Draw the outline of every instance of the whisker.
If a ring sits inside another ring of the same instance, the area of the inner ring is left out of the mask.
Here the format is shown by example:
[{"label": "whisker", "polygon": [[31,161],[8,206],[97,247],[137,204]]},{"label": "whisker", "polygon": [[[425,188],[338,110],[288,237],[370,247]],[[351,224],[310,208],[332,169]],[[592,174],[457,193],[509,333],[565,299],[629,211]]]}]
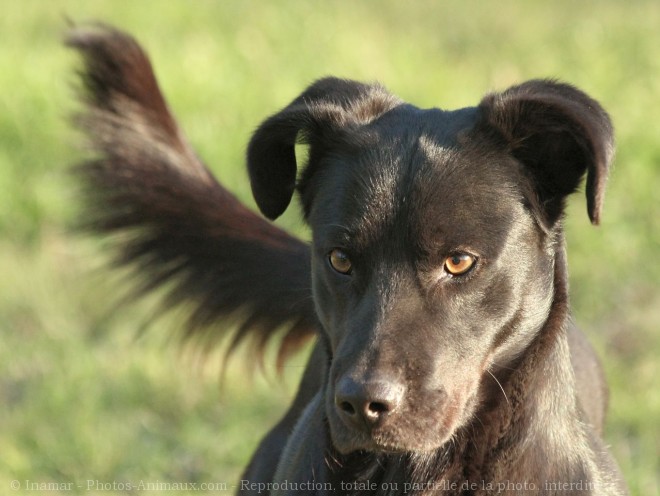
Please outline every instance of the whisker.
[{"label": "whisker", "polygon": [[504,396],[506,401],[510,408],[511,405],[509,401],[506,393],[501,383],[491,371],[487,369],[487,371],[489,374],[495,381],[498,385]]}]

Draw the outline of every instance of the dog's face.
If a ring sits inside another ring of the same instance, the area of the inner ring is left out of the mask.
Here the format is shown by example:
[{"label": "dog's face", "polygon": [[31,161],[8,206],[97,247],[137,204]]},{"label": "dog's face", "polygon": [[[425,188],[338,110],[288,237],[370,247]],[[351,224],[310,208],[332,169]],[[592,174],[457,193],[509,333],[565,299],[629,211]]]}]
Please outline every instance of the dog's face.
[{"label": "dog's face", "polygon": [[[450,112],[418,109],[401,103],[380,89],[338,80],[322,80],[261,127],[254,136],[248,155],[255,196],[265,214],[274,217],[287,206],[292,188],[291,164],[276,174],[263,163],[268,158],[290,162],[294,137],[301,130],[310,144],[309,162],[298,186],[307,219],[313,231],[313,293],[330,365],[324,392],[326,412],[334,447],[343,454],[358,450],[381,452],[428,451],[439,447],[472,418],[480,404],[498,392],[497,372],[513,367],[546,321],[552,304],[555,246],[564,197],[574,190],[585,170],[589,169],[590,216],[597,222],[605,171],[610,152],[609,120],[596,103],[572,87],[538,81],[509,90],[510,102],[504,102],[507,93],[485,99],[480,107]],[[571,104],[583,111],[578,116]]]},{"label": "dog's face", "polygon": [[480,399],[481,384],[498,387],[488,372],[496,366],[508,366],[540,327],[548,311],[552,292],[552,259],[547,240],[526,204],[522,188],[526,180],[517,164],[505,154],[478,149],[484,144],[468,134],[476,112],[445,113],[396,108],[348,137],[351,143],[338,143],[305,188],[310,207],[308,219],[313,229],[313,287],[317,309],[331,357],[330,375],[326,391],[326,410],[335,447],[344,452],[356,450],[428,450],[442,445],[456,428],[470,419]]}]

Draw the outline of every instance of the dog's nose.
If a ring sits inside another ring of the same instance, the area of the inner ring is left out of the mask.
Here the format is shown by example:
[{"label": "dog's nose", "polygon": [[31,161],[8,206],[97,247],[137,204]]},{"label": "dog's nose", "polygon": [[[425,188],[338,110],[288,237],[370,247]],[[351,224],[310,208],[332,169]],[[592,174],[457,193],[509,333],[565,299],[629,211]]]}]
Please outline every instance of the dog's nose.
[{"label": "dog's nose", "polygon": [[387,416],[398,408],[402,401],[405,387],[395,382],[379,379],[371,380],[363,383],[356,381],[349,377],[344,377],[337,383],[335,391],[335,406],[340,417],[348,424],[366,431],[375,426]]}]

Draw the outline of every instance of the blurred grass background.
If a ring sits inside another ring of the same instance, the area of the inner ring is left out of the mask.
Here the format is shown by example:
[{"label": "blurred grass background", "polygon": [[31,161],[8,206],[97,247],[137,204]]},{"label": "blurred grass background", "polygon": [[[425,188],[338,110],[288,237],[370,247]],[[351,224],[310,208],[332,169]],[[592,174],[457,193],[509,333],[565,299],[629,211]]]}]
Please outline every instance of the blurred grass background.
[{"label": "blurred grass background", "polygon": [[[25,1],[4,3],[0,20],[0,312],[0,494],[12,494],[10,481],[73,482],[73,493],[117,493],[86,482],[225,482],[229,493],[258,442],[290,402],[304,355],[291,361],[284,383],[250,376],[251,358],[246,353],[233,360],[222,390],[219,386],[217,360],[203,367],[181,357],[171,338],[177,319],[152,317],[153,300],[115,311],[112,306],[121,287],[114,275],[101,269],[106,256],[100,243],[73,235],[69,230],[76,213],[76,187],[65,171],[83,155],[65,117],[75,108],[71,87],[77,60],[60,45],[68,17],[76,21],[101,19],[136,34],[150,52],[162,87],[190,140],[223,182],[252,206],[243,163],[244,148],[250,133],[261,120],[286,104],[314,79],[327,74],[369,81],[380,80],[393,92],[419,106],[455,108],[477,104],[482,94],[535,77],[556,77],[575,84],[600,101],[613,116],[619,147],[600,228],[589,226],[583,194],[575,195],[569,207],[567,230],[574,315],[603,357],[612,391],[606,438],[625,474],[633,495],[660,495],[660,331],[659,197],[660,165],[660,4],[656,0],[579,2],[375,1],[342,2],[264,1]],[[283,227],[305,235],[295,210],[280,221]]]}]

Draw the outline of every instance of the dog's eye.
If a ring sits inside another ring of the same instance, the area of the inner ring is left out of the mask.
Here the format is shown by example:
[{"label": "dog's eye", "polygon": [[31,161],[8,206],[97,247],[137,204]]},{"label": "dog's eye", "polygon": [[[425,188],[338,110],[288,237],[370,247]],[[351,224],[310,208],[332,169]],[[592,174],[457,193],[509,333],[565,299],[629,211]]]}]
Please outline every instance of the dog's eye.
[{"label": "dog's eye", "polygon": [[446,272],[453,276],[459,276],[468,272],[473,266],[475,262],[475,257],[466,253],[457,253],[450,256],[445,259],[444,268]]},{"label": "dog's eye", "polygon": [[347,254],[342,249],[336,248],[329,253],[328,258],[330,264],[333,269],[339,273],[347,275],[351,273],[352,269],[352,264]]}]

